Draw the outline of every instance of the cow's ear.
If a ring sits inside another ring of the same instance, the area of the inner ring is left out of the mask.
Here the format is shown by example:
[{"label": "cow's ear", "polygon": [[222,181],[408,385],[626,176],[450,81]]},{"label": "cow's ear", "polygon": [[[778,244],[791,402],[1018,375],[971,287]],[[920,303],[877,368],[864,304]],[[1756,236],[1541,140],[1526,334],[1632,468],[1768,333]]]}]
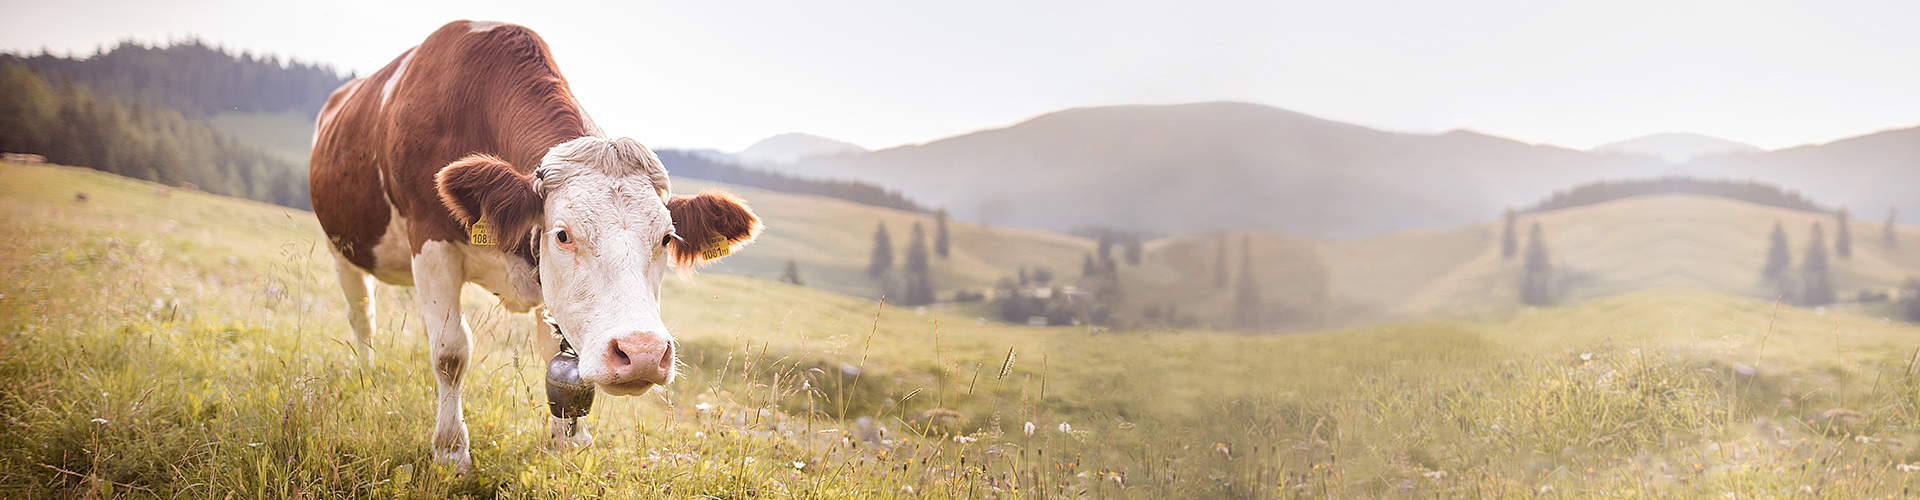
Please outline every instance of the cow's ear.
[{"label": "cow's ear", "polygon": [[673,196],[666,203],[671,215],[677,237],[671,241],[670,246],[675,263],[683,268],[693,267],[725,256],[754,239],[762,227],[758,217],[744,201],[726,192],[706,191],[693,196]]},{"label": "cow's ear", "polygon": [[509,163],[491,155],[473,154],[450,163],[435,175],[436,186],[442,202],[463,227],[470,230],[475,223],[483,221],[488,225],[487,232],[509,248],[516,247],[527,237],[529,229],[537,222],[543,209],[542,200],[534,188],[533,179],[514,170]]}]

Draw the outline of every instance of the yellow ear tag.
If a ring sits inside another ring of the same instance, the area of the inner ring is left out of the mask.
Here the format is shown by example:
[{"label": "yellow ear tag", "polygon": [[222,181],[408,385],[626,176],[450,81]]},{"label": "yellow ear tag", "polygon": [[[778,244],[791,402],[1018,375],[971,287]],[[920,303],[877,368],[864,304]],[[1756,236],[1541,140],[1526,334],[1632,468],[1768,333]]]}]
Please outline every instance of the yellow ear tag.
[{"label": "yellow ear tag", "polygon": [[731,250],[729,243],[725,237],[716,233],[708,242],[708,246],[703,252],[701,256],[703,260],[711,260],[726,256],[730,254]]},{"label": "yellow ear tag", "polygon": [[495,241],[489,231],[489,227],[484,219],[474,222],[470,227],[470,237],[469,241],[471,245],[488,246],[495,245]]}]

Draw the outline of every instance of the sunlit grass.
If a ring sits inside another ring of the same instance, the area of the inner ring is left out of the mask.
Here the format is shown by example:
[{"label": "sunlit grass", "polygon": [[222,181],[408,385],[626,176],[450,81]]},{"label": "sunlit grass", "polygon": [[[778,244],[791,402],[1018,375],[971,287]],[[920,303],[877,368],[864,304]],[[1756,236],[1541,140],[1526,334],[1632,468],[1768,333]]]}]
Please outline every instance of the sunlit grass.
[{"label": "sunlit grass", "polygon": [[485,293],[469,289],[467,307],[477,346],[465,396],[476,469],[463,477],[430,464],[433,381],[408,291],[379,286],[378,357],[365,368],[352,361],[339,296],[310,216],[276,207],[155,188],[82,171],[0,165],[0,357],[0,492],[8,496],[315,497],[909,497],[1068,496],[1164,498],[1337,496],[1572,497],[1909,497],[1920,458],[1920,385],[1910,361],[1920,330],[1859,317],[1784,308],[1762,301],[1685,291],[1636,293],[1489,322],[1428,322],[1279,337],[1197,332],[1103,332],[994,326],[936,310],[925,314],[788,285],[713,274],[668,282],[665,316],[685,347],[686,377],[657,396],[602,400],[590,418],[595,447],[569,454],[549,450],[530,318],[503,313]]}]

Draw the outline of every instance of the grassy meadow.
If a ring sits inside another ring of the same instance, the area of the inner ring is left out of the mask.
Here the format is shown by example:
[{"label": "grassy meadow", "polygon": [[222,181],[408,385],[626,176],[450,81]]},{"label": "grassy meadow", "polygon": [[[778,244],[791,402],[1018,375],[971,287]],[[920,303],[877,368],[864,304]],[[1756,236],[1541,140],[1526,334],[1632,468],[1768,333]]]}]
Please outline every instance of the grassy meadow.
[{"label": "grassy meadow", "polygon": [[[778,284],[756,263],[800,259],[803,268],[862,265],[874,220],[908,221],[897,214],[851,205],[810,213],[832,203],[740,190],[768,220],[767,238],[734,256],[736,269],[668,281],[663,314],[682,345],[685,378],[644,398],[602,398],[587,421],[598,441],[585,451],[559,453],[546,447],[546,413],[530,317],[505,313],[487,293],[469,286],[465,304],[476,342],[465,395],[475,469],[464,476],[430,464],[433,386],[424,339],[408,288],[377,287],[377,357],[369,367],[354,362],[332,265],[309,213],[158,186],[81,169],[0,163],[0,374],[0,494],[9,497],[671,497],[675,498],[1108,497],[1574,497],[1896,498],[1920,495],[1920,388],[1913,365],[1920,329],[1845,306],[1817,312],[1727,293],[1671,288],[1592,298],[1573,305],[1465,319],[1396,323],[1283,335],[1163,330],[1091,333],[1083,328],[1024,328],[986,322],[958,307],[903,310],[837,291]],[[1091,246],[1083,240],[1038,234],[1021,248],[969,247],[970,231],[1012,231],[957,225],[951,279],[984,281],[1025,253],[1076,263]],[[1148,259],[1199,252],[1156,244]],[[906,227],[889,222],[898,243]]]}]

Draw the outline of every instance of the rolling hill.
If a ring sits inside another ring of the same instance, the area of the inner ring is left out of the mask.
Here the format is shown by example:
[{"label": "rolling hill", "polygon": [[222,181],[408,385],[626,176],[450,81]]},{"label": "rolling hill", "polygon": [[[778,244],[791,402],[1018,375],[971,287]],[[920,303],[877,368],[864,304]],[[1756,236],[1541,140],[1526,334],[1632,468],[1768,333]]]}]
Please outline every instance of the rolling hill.
[{"label": "rolling hill", "polygon": [[1659,158],[1669,163],[1682,163],[1695,158],[1725,155],[1740,155],[1760,153],[1766,151],[1756,146],[1721,138],[1692,133],[1661,133],[1637,137],[1605,144],[1591,148],[1590,152],[1601,154],[1649,156]]},{"label": "rolling hill", "polygon": [[[1146,242],[1141,265],[1118,265],[1124,299],[1133,319],[1148,307],[1174,306],[1203,326],[1221,327],[1231,309],[1233,286],[1241,278],[1242,245],[1250,241],[1263,305],[1276,317],[1275,328],[1294,330],[1432,316],[1475,318],[1499,317],[1519,309],[1516,290],[1521,262],[1499,256],[1500,220],[1439,229],[1400,231],[1362,239],[1311,239],[1266,232],[1218,232],[1170,237]],[[1807,228],[1819,221],[1833,235],[1833,216],[1703,195],[1653,195],[1521,216],[1520,228],[1540,221],[1556,268],[1566,275],[1564,302],[1571,303],[1647,289],[1697,289],[1765,299],[1777,296],[1777,287],[1759,280],[1768,234],[1775,222],[1786,224],[1795,258],[1805,252]],[[932,216],[817,197],[765,191],[688,179],[675,181],[677,190],[722,188],[742,195],[767,217],[768,230],[756,245],[707,271],[774,280],[789,258],[796,262],[807,285],[848,295],[877,296],[877,283],[864,274],[875,224],[886,222],[898,252],[904,252],[907,229],[916,221],[932,229]],[[1082,260],[1095,251],[1093,240],[1031,230],[953,222],[953,257],[932,260],[934,279],[942,301],[955,289],[986,289],[1022,267],[1049,267],[1064,285],[1079,282]],[[1885,248],[1880,221],[1853,219],[1854,257],[1832,259],[1836,291],[1850,301],[1860,289],[1890,289],[1909,276],[1920,276],[1920,243]],[[1228,287],[1214,283],[1221,243],[1228,244]],[[1901,240],[1920,241],[1920,229],[1900,225]]]},{"label": "rolling hill", "polygon": [[863,153],[868,151],[864,148],[850,143],[803,133],[785,133],[763,139],[736,153],[730,155],[744,163],[756,165],[773,165],[789,163],[811,157]]},{"label": "rolling hill", "polygon": [[1817,199],[1851,208],[1858,217],[1877,219],[1891,208],[1913,217],[1920,217],[1920,196],[1916,196],[1916,186],[1920,186],[1920,127],[1889,130],[1825,143],[1780,149],[1761,154],[1736,157],[1704,158],[1687,165],[1686,169],[1737,178],[1753,178],[1797,189]]},{"label": "rolling hill", "polygon": [[1405,229],[1455,226],[1486,218],[1504,207],[1530,201],[1544,192],[1580,181],[1658,168],[1651,159],[1603,156],[1549,146],[1533,145],[1467,131],[1428,135],[1385,132],[1256,104],[1217,102],[1195,104],[1123,106],[1072,109],[1045,114],[1011,126],[864,154],[804,160],[787,170],[802,175],[861,179],[900,189],[926,204],[949,207],[960,219],[1061,231],[1085,224],[1172,234],[1250,229],[1311,237],[1354,237]]},{"label": "rolling hill", "polygon": [[[1830,214],[1779,208],[1714,197],[1693,195],[1656,195],[1520,216],[1520,229],[1539,221],[1565,292],[1560,300],[1569,303],[1651,289],[1694,289],[1767,299],[1778,296],[1778,287],[1759,278],[1767,248],[1767,235],[1776,221],[1785,224],[1797,267],[1806,249],[1809,227],[1819,221],[1832,239],[1834,219]],[[1499,254],[1500,221],[1444,230],[1422,230],[1393,233],[1370,239],[1306,242],[1325,270],[1327,284],[1333,323],[1415,317],[1497,317],[1518,309],[1517,284],[1521,275],[1521,258],[1505,259]],[[1920,275],[1920,245],[1884,246],[1881,223],[1852,220],[1853,252],[1852,258],[1831,257],[1834,285],[1842,300],[1852,300],[1860,289],[1891,289],[1908,277]],[[1212,236],[1175,238],[1149,245],[1150,250],[1175,246],[1171,241],[1206,241]],[[1920,228],[1899,226],[1899,238],[1905,242],[1920,238]],[[1275,241],[1287,240],[1273,236],[1255,236]]]},{"label": "rolling hill", "polygon": [[[722,189],[743,197],[763,218],[766,229],[748,249],[708,268],[707,272],[740,275],[772,280],[779,277],[788,259],[795,261],[806,285],[847,295],[873,297],[879,293],[876,283],[866,274],[877,224],[886,224],[895,248],[896,263],[906,251],[911,225],[921,223],[931,238],[934,221],[933,215],[877,207],[819,196],[801,195],[727,185],[696,179],[674,178],[674,191],[689,193],[704,189]],[[950,223],[951,251],[949,258],[932,258],[929,264],[942,299],[954,289],[986,289],[1002,278],[1013,276],[1021,266],[1045,267],[1061,273],[1078,270],[1083,256],[1094,250],[1094,242],[1081,238],[1026,229],[994,227],[955,222]]]},{"label": "rolling hill", "polygon": [[[1639,292],[1485,321],[1431,321],[1292,335],[1253,336],[1202,331],[1103,333],[980,325],[947,311],[877,310],[871,301],[760,280],[714,275],[666,282],[664,314],[683,347],[684,378],[646,398],[602,398],[589,420],[598,441],[589,449],[561,453],[545,447],[544,412],[527,317],[505,314],[477,287],[465,294],[474,343],[464,409],[474,445],[475,470],[462,476],[430,463],[433,386],[426,346],[408,290],[379,285],[379,357],[351,360],[339,291],[310,213],[160,186],[80,169],[0,163],[0,229],[11,235],[0,255],[0,483],[0,489],[28,497],[149,496],[323,497],[592,496],[983,498],[1046,491],[1061,497],[1130,498],[1304,496],[1358,497],[1709,496],[1878,498],[1912,490],[1920,382],[1907,373],[1917,327],[1844,312],[1774,309],[1769,301],[1692,291]],[[1438,235],[1409,232],[1390,246],[1429,243]],[[1162,240],[1159,255],[1188,252]]]}]

